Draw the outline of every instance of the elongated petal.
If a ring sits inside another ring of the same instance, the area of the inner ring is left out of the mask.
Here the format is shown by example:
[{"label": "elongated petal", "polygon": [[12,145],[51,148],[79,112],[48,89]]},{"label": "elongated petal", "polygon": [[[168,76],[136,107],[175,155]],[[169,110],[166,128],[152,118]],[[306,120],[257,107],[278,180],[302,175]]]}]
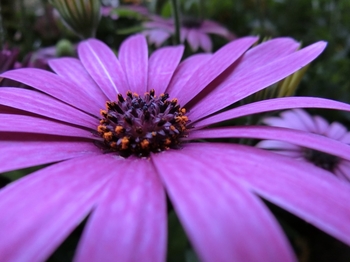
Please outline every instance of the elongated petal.
[{"label": "elongated petal", "polygon": [[200,43],[200,37],[198,31],[195,29],[189,29],[188,31],[187,40],[192,51],[195,52],[198,50]]},{"label": "elongated petal", "polygon": [[0,114],[0,132],[8,132],[31,133],[44,134],[65,136],[78,137],[93,138],[92,132],[79,128],[75,127],[52,121],[35,117],[29,116],[18,115],[8,114]]},{"label": "elongated petal", "polygon": [[222,36],[223,37],[228,39],[232,39],[234,36],[230,31],[223,26],[213,21],[209,20],[204,20],[201,25],[200,30],[206,33],[210,33]]},{"label": "elongated petal", "polygon": [[[166,93],[169,93],[170,97],[178,97],[178,95],[182,92],[185,87],[187,89],[186,84],[191,77],[194,73],[199,67],[204,65],[212,56],[211,54],[199,54],[191,56],[179,64],[173,76],[169,85],[166,90]],[[183,105],[181,100],[180,102],[182,106]]]},{"label": "elongated petal", "polygon": [[203,33],[200,33],[199,35],[200,43],[200,47],[206,52],[212,52],[212,42],[210,38],[207,34]]},{"label": "elongated petal", "polygon": [[0,104],[23,110],[33,113],[73,124],[95,129],[98,124],[98,120],[95,118],[59,101],[44,94],[34,91],[24,89],[16,88],[6,88],[4,87],[0,89]]},{"label": "elongated petal", "polygon": [[99,156],[87,157],[63,162],[38,171],[11,184],[0,191],[0,196],[2,200],[0,203],[0,212],[3,214],[0,217],[0,242],[2,243],[0,247],[0,256],[3,261],[44,261],[82,220],[92,208],[99,198],[99,192],[110,176],[110,167],[109,169],[110,158],[106,155]]},{"label": "elongated petal", "polygon": [[[280,110],[294,108],[317,108],[334,109],[341,110],[350,111],[350,105],[337,101],[322,98],[310,97],[285,97],[279,98],[265,100],[256,102],[235,108],[213,116],[205,118],[195,123],[194,126],[198,128],[231,119],[258,113],[266,112],[276,110]],[[191,118],[192,122],[194,120]]]},{"label": "elongated petal", "polygon": [[184,50],[184,46],[179,46],[175,47],[168,47],[162,48],[154,52],[151,56],[149,60],[148,77],[148,90],[155,89],[158,95],[164,93],[181,59]]},{"label": "elongated petal", "polygon": [[7,153],[2,154],[1,159],[0,172],[5,172],[13,170],[55,162],[87,155],[101,154],[101,150],[96,147],[91,141],[76,141],[68,138],[57,140],[57,137],[48,136],[33,134],[28,134],[24,136],[17,133],[13,133],[11,134],[0,132],[0,148]]},{"label": "elongated petal", "polygon": [[184,105],[190,101],[193,98],[226,69],[238,59],[257,39],[257,37],[245,37],[232,42],[226,45],[217,51],[206,63],[201,65],[192,75],[182,88],[181,93],[179,93],[177,97],[182,105]]},{"label": "elongated petal", "polygon": [[259,200],[245,188],[232,180],[229,182],[221,176],[221,170],[211,164],[211,157],[201,161],[196,160],[196,155],[191,153],[184,148],[181,152],[172,152],[152,156],[163,180],[175,209],[201,261],[295,261],[294,256],[282,231],[275,220]]},{"label": "elongated petal", "polygon": [[219,167],[221,167],[221,175],[231,180],[245,182],[245,184],[264,198],[294,214],[305,220],[329,234],[350,245],[350,226],[348,222],[350,219],[350,208],[349,204],[350,188],[347,184],[337,178],[331,173],[307,163],[298,161],[259,149],[242,145],[226,144],[203,143],[198,145],[194,144],[189,147],[188,155],[193,155],[200,161],[209,161]]},{"label": "elongated petal", "polygon": [[106,190],[96,209],[89,220],[79,245],[75,261],[94,261],[98,262],[103,261],[142,261],[146,260],[153,261],[165,261],[166,239],[166,219],[165,194],[159,179],[151,162],[145,159],[126,160],[115,161],[115,165],[119,173],[109,182],[109,186]]},{"label": "elongated petal", "polygon": [[150,29],[152,30],[147,30],[143,32],[148,38],[150,44],[154,44],[156,47],[160,47],[171,35],[170,33],[162,29]]},{"label": "elongated petal", "polygon": [[245,138],[271,139],[283,141],[306,147],[327,153],[350,161],[350,146],[324,136],[302,131],[286,128],[263,126],[234,126],[236,127],[218,128],[214,128],[192,131],[187,139],[218,138],[230,137]]},{"label": "elongated petal", "polygon": [[191,119],[196,120],[218,111],[229,105],[234,103],[283,79],[306,65],[316,58],[324,49],[326,45],[324,42],[318,42],[289,55],[275,60],[259,67],[247,67],[236,75],[235,72],[232,73],[230,81],[225,81],[212,92],[192,107],[189,116]]},{"label": "elongated petal", "polygon": [[85,69],[82,64],[78,59],[74,58],[70,58],[66,57],[67,58],[52,59],[48,62],[51,68],[59,75],[65,79],[77,84],[75,85],[85,92],[96,102],[96,106],[99,106],[98,110],[104,108],[105,102],[107,99],[106,95],[105,95],[96,83]]},{"label": "elongated petal", "polygon": [[[36,89],[48,94],[60,100],[91,114],[95,114],[99,112],[96,106],[96,102],[89,97],[85,92],[81,91],[82,86],[77,86],[73,83],[64,79],[56,74],[44,70],[33,68],[23,68],[5,72],[1,76],[20,82],[33,87]],[[91,104],[95,104],[95,106],[91,106]]]},{"label": "elongated petal", "polygon": [[84,67],[89,74],[99,86],[100,88],[110,100],[115,100],[118,92],[119,93],[125,94],[129,87],[126,78],[125,74],[116,56],[109,47],[102,42],[94,39],[90,39],[83,42],[78,46],[78,51],[79,57]]},{"label": "elongated petal", "polygon": [[142,95],[143,93],[147,91],[148,65],[148,48],[145,36],[138,34],[130,37],[122,43],[120,47],[119,54],[119,59],[123,69],[126,75],[129,85],[130,91],[135,92]]}]

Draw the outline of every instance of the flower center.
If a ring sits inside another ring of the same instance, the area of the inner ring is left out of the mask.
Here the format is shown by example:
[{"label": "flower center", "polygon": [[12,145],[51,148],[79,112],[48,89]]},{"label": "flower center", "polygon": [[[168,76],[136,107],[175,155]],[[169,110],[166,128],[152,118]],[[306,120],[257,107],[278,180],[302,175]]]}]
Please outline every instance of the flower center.
[{"label": "flower center", "polygon": [[140,157],[147,156],[152,152],[158,152],[178,147],[181,138],[186,136],[188,132],[186,126],[189,121],[187,116],[185,116],[186,112],[185,108],[181,108],[176,98],[168,101],[168,94],[162,94],[157,97],[153,89],[142,97],[135,93],[128,91],[125,98],[119,93],[116,101],[106,101],[106,110],[100,110],[102,117],[97,128],[98,135],[103,138],[103,148],[109,151],[117,152],[122,156],[127,157],[131,155],[135,155]]},{"label": "flower center", "polygon": [[190,28],[199,28],[201,26],[202,22],[201,20],[189,17],[185,18],[183,18],[181,22],[183,27]]},{"label": "flower center", "polygon": [[336,167],[340,160],[338,157],[331,155],[330,155],[326,153],[311,149],[305,149],[304,152],[304,157],[310,162],[316,165],[317,166],[329,171],[334,171],[335,167]]}]

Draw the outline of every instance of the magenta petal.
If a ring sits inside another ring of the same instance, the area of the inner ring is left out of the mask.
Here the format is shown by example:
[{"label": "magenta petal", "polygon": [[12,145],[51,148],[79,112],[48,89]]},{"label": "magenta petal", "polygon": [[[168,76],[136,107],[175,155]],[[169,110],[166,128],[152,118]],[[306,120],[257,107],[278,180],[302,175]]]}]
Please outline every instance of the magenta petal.
[{"label": "magenta petal", "polygon": [[0,131],[25,133],[38,133],[44,134],[65,136],[78,137],[93,138],[92,133],[86,130],[75,127],[52,121],[35,117],[29,116],[18,115],[8,114],[0,114]]},{"label": "magenta petal", "polygon": [[97,103],[89,97],[85,92],[81,91],[82,86],[77,86],[73,83],[53,73],[44,70],[33,68],[22,68],[19,69],[8,71],[2,74],[1,77],[8,78],[25,84],[31,86],[60,100],[87,112],[91,114],[95,114],[98,113],[96,107],[90,105]]},{"label": "magenta petal", "polygon": [[181,92],[177,97],[182,105],[184,105],[192,99],[210,83],[239,58],[253,43],[257,41],[257,37],[244,37],[246,38],[241,38],[226,45],[213,54],[213,56],[206,63],[201,65],[192,75],[182,88]]},{"label": "magenta petal", "polygon": [[119,54],[119,60],[126,75],[129,86],[131,92],[135,92],[142,95],[147,91],[148,61],[148,48],[145,36],[140,34],[129,37],[123,42],[120,47]]},{"label": "magenta petal", "polygon": [[78,51],[79,57],[82,63],[86,70],[98,85],[100,88],[110,100],[115,100],[118,93],[122,93],[124,95],[129,88],[124,72],[116,56],[110,48],[102,42],[95,39],[90,39],[81,43],[78,47]]},{"label": "magenta petal", "polygon": [[110,156],[106,155],[87,157],[59,163],[34,173],[9,185],[0,191],[0,211],[2,215],[0,219],[0,256],[2,261],[44,261],[85,217],[99,199],[100,191],[110,176]]},{"label": "magenta petal", "polygon": [[50,163],[78,157],[97,154],[101,154],[101,151],[92,142],[76,141],[68,138],[62,139],[64,138],[57,139],[57,137],[32,134],[20,135],[16,133],[8,134],[0,132],[0,146],[4,153],[1,157],[0,163],[0,172],[5,172],[18,169]]},{"label": "magenta petal", "polygon": [[165,261],[166,241],[166,208],[165,193],[156,171],[150,161],[145,159],[128,159],[119,161],[117,169],[119,173],[109,181],[109,185],[98,204],[87,224],[80,242],[76,256],[75,261],[94,261],[98,262],[103,261],[120,261]]},{"label": "magenta petal", "polygon": [[149,60],[148,77],[148,90],[155,89],[158,95],[164,93],[181,59],[184,50],[184,46],[179,46],[175,47],[168,47],[162,48],[154,52],[151,56]]},{"label": "magenta petal", "polygon": [[285,157],[259,149],[242,145],[233,145],[208,143],[204,146],[203,143],[199,145],[191,145],[188,154],[195,156],[200,161],[209,161],[217,166],[223,166],[221,174],[228,179],[236,181],[241,181],[264,198],[298,216],[329,234],[350,245],[350,207],[349,203],[350,193],[350,189],[349,185],[335,177],[330,173],[313,165]]},{"label": "magenta petal", "polygon": [[203,33],[199,33],[200,47],[206,52],[212,52],[212,42],[210,38],[207,34]]},{"label": "magenta petal", "polygon": [[50,67],[59,75],[65,79],[70,81],[74,83],[84,92],[96,102],[93,106],[98,106],[97,111],[105,106],[105,103],[108,99],[86,70],[85,69],[82,64],[78,59],[74,58],[70,58],[66,58],[52,59],[49,62]]},{"label": "magenta petal", "polygon": [[283,233],[278,224],[259,199],[240,184],[221,176],[222,169],[227,165],[211,165],[211,157],[197,161],[197,155],[187,150],[187,145],[183,150],[178,152],[174,151],[152,156],[167,189],[168,194],[181,221],[201,261],[295,261],[294,255]]},{"label": "magenta petal", "polygon": [[10,88],[2,87],[0,90],[0,104],[23,110],[58,120],[95,129],[98,124],[98,120],[95,118],[68,105],[46,95],[38,92],[24,89],[16,88]]},{"label": "magenta petal", "polygon": [[195,52],[198,50],[200,43],[200,37],[198,31],[199,30],[193,29],[189,29],[188,31],[187,40],[192,51]]},{"label": "magenta petal", "polygon": [[324,42],[318,42],[291,54],[281,58],[273,60],[269,63],[263,65],[259,67],[255,67],[254,64],[250,64],[241,71],[236,74],[235,69],[228,80],[224,82],[203,99],[193,106],[189,115],[191,119],[195,120],[216,112],[250,95],[279,81],[303,67],[316,58],[324,49],[326,45]]},{"label": "magenta petal", "polygon": [[236,127],[214,128],[192,131],[185,140],[191,140],[207,138],[229,138],[233,137],[242,138],[247,138],[270,139],[283,141],[324,152],[350,161],[350,147],[346,144],[324,136],[303,131],[286,128],[265,126],[234,126]]},{"label": "magenta petal", "polygon": [[148,30],[144,31],[144,34],[149,37],[148,38],[150,44],[155,44],[156,47],[160,47],[169,37],[170,39],[171,34],[167,31],[160,29],[150,29],[152,30]]},{"label": "magenta petal", "polygon": [[[293,108],[317,108],[334,109],[341,110],[350,111],[350,105],[340,102],[332,100],[322,98],[310,97],[284,97],[282,98],[278,98],[265,100],[256,102],[235,108],[213,116],[205,118],[195,123],[194,126],[198,128],[206,126],[223,121],[248,115],[276,110],[288,109]],[[196,121],[194,120],[191,118],[192,121]]]},{"label": "magenta petal", "polygon": [[[178,97],[178,94],[179,96],[182,91],[183,93],[184,88],[187,88],[186,84],[191,77],[198,68],[206,63],[213,56],[210,54],[196,54],[198,55],[193,55],[181,62],[177,68],[173,76],[169,85],[166,90],[166,93],[169,93],[170,97]],[[182,104],[183,106],[182,101],[178,101]]]}]

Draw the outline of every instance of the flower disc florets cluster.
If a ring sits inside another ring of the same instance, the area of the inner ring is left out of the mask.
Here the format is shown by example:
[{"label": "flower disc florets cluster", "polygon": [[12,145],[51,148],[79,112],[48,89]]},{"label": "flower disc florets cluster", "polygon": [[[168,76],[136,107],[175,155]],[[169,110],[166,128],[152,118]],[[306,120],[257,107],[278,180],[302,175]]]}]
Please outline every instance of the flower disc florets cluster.
[{"label": "flower disc florets cluster", "polygon": [[322,152],[315,150],[307,148],[305,148],[303,153],[305,158],[310,162],[316,165],[317,166],[329,171],[334,172],[336,166],[339,164],[340,160],[338,157]]},{"label": "flower disc florets cluster", "polygon": [[106,101],[106,110],[101,110],[102,119],[100,120],[100,124],[97,129],[98,133],[103,139],[105,148],[109,151],[117,152],[122,156],[126,157],[132,155],[141,156],[147,156],[152,152],[158,152],[177,147],[180,142],[180,138],[186,136],[188,131],[186,127],[188,119],[185,108],[181,108],[176,98],[168,101],[168,94],[162,94],[157,97],[153,89],[142,97],[135,93],[128,91],[125,98],[119,93],[117,97],[117,101]]}]

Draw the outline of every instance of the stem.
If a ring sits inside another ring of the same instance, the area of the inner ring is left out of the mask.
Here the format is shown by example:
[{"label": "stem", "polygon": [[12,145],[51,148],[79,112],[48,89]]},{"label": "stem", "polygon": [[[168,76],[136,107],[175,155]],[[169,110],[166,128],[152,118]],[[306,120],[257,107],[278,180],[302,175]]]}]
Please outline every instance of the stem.
[{"label": "stem", "polygon": [[199,10],[199,19],[202,21],[203,20],[205,16],[204,12],[205,8],[205,4],[204,2],[206,1],[202,0],[198,0]]},{"label": "stem", "polygon": [[176,0],[171,0],[172,4],[173,15],[174,19],[175,28],[174,43],[175,45],[179,45],[180,43],[180,21],[179,12],[178,1]]},{"label": "stem", "polygon": [[0,4],[0,49],[1,51],[4,47],[5,41],[5,33],[2,20],[2,16],[1,1]]}]

